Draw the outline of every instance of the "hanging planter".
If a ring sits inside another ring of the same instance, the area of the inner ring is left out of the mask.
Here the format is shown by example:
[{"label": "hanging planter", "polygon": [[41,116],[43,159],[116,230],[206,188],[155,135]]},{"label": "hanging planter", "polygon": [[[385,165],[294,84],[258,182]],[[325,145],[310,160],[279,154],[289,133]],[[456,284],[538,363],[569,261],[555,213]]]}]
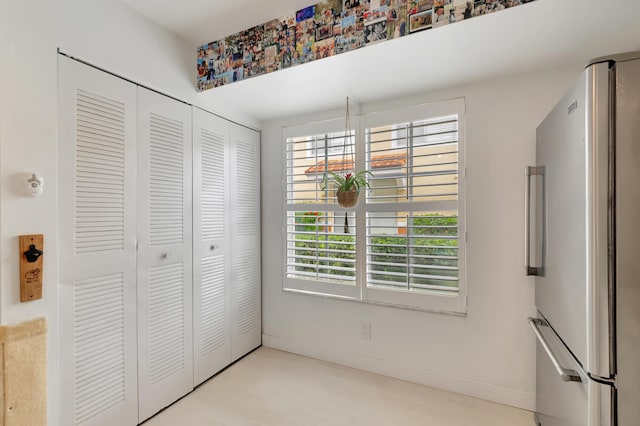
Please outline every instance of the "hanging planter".
[{"label": "hanging planter", "polygon": [[[338,203],[341,207],[348,208],[356,207],[358,201],[361,187],[369,187],[367,180],[367,175],[374,176],[371,172],[364,170],[357,172],[353,170],[355,163],[354,154],[351,141],[352,135],[350,122],[349,105],[349,99],[347,96],[346,105],[346,114],[345,133],[343,147],[342,160],[340,164],[344,166],[343,174],[339,174],[329,171],[327,166],[324,176],[322,190],[335,189]],[[345,215],[345,229],[348,229],[347,218]]]},{"label": "hanging planter", "polygon": [[325,180],[323,185],[323,189],[328,187],[329,182],[332,182],[336,190],[336,195],[338,203],[341,207],[348,208],[355,207],[358,203],[360,191],[362,187],[369,187],[369,184],[366,179],[367,174],[373,176],[371,172],[364,170],[357,173],[347,173],[343,176],[329,171],[325,176]]},{"label": "hanging planter", "polygon": [[341,207],[348,208],[354,207],[358,204],[359,192],[355,188],[351,188],[351,189],[347,191],[343,190],[339,190],[336,194],[338,203]]}]

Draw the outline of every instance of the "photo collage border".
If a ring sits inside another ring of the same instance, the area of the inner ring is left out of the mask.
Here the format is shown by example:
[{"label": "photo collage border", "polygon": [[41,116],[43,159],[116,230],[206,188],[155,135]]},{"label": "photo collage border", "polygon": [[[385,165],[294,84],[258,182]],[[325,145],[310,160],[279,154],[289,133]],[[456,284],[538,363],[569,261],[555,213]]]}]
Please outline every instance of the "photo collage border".
[{"label": "photo collage border", "polygon": [[197,90],[203,91],[312,61],[343,53],[373,44],[492,13],[531,2],[536,0],[327,0],[302,9],[289,15],[229,36],[197,48]]}]

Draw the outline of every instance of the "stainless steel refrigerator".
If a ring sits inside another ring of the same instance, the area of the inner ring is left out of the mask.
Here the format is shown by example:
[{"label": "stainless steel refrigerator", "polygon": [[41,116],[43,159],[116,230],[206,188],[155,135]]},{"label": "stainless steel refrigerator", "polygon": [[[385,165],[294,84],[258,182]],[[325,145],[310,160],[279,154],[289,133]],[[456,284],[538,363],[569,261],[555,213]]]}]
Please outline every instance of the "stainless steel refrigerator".
[{"label": "stainless steel refrigerator", "polygon": [[536,165],[527,168],[526,223],[526,274],[535,276],[535,297],[538,318],[528,318],[537,339],[536,367],[536,423],[543,426],[640,426],[640,52],[593,60],[571,91],[567,93],[537,129]]}]

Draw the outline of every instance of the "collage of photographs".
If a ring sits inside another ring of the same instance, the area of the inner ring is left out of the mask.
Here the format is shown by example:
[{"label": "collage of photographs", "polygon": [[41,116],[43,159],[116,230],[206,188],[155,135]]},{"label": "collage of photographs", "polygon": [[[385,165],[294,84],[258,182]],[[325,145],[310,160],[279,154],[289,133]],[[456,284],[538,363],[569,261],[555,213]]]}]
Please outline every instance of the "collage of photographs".
[{"label": "collage of photographs", "polygon": [[369,45],[405,36],[413,33],[454,23],[528,3],[535,0],[326,0],[282,17],[199,47],[197,53],[197,89],[202,91],[353,50]]}]

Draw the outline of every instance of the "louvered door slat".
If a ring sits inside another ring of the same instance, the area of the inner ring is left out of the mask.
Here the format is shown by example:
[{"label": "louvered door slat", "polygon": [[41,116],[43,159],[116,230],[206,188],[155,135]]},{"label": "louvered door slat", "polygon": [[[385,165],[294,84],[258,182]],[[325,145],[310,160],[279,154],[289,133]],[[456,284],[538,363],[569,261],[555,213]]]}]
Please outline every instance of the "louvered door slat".
[{"label": "louvered door slat", "polygon": [[256,166],[258,162],[257,152],[258,146],[254,144],[243,142],[239,142],[236,146],[237,153],[236,172],[236,184],[234,194],[236,198],[236,203],[238,219],[236,233],[241,236],[256,236],[258,227],[258,204],[259,200],[256,195],[259,191],[259,181],[256,172]]},{"label": "louvered door slat", "polygon": [[258,281],[258,273],[254,260],[257,255],[257,250],[250,250],[237,254],[238,264],[236,273],[237,275],[235,315],[236,319],[234,332],[239,336],[243,335],[255,329],[258,324],[258,307],[256,303],[256,294],[258,291],[256,284]]},{"label": "louvered door slat", "polygon": [[60,257],[60,380],[61,384],[60,425],[81,425],[134,424],[137,420],[137,398],[135,288],[135,120],[136,86],[60,56],[59,89],[60,154],[59,161],[60,178],[59,193],[60,219],[59,253]]},{"label": "louvered door slat", "polygon": [[194,109],[194,233],[194,306],[193,326],[194,330],[194,377],[195,385],[201,383],[229,364],[231,360],[231,340],[229,242],[230,237],[229,214],[229,190],[226,178],[230,174],[229,161],[229,122],[199,109]]},{"label": "louvered door slat", "polygon": [[101,135],[81,134],[77,136],[77,147],[83,149],[87,149],[99,151],[105,151],[117,155],[121,155],[120,144],[119,139],[115,139],[111,140],[105,137],[98,137]]},{"label": "louvered door slat", "polygon": [[[151,246],[159,245],[182,244],[184,228],[184,177],[185,179],[183,142],[184,134],[184,125],[179,121],[152,112],[149,116],[150,135],[149,142],[150,183],[149,188],[150,202],[152,207],[149,212],[150,218],[150,229],[149,236]],[[154,208],[161,205],[162,209]]]},{"label": "louvered door slat", "polygon": [[200,353],[204,356],[208,355],[212,352],[221,347],[231,337],[226,335],[225,324],[225,303],[226,297],[225,278],[227,274],[225,270],[224,256],[218,256],[216,257],[204,258],[201,263],[202,267],[202,282],[200,299],[200,303],[202,314],[200,325],[202,328],[202,335],[199,344]]},{"label": "louvered door slat", "polygon": [[191,180],[191,112],[188,106],[158,94],[139,88],[138,111],[139,122],[138,147],[138,311],[139,421],[144,420],[178,399],[193,388],[192,298]]},{"label": "louvered door slat", "polygon": [[224,221],[219,218],[224,218],[225,208],[225,160],[224,151],[226,142],[221,134],[217,134],[202,128],[201,135],[201,155],[203,167],[202,170],[202,181],[200,194],[202,206],[202,238],[208,240],[220,240],[224,238]]},{"label": "louvered door slat", "polygon": [[[116,204],[124,205],[125,195],[124,180],[125,166],[124,158],[125,148],[125,138],[124,103],[111,100],[79,88],[76,92],[77,117],[76,134],[79,140],[91,138],[94,142],[77,143],[75,150],[75,195],[75,249],[76,253],[94,253],[98,251],[122,250],[124,246],[124,210],[120,210],[119,215],[112,215],[108,218],[93,215],[95,226],[88,228],[80,225],[85,219],[96,210]],[[96,140],[111,144],[112,149],[107,151],[94,150]],[[102,110],[81,108],[87,102],[95,105],[108,104]]]},{"label": "louvered door slat", "polygon": [[184,357],[185,346],[183,329],[185,315],[184,311],[183,290],[184,277],[182,264],[154,267],[150,273],[149,327],[150,369],[151,383],[154,384],[184,369]]}]

